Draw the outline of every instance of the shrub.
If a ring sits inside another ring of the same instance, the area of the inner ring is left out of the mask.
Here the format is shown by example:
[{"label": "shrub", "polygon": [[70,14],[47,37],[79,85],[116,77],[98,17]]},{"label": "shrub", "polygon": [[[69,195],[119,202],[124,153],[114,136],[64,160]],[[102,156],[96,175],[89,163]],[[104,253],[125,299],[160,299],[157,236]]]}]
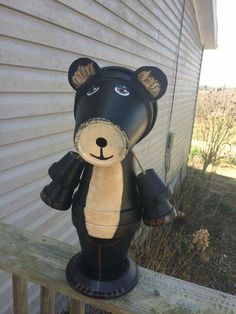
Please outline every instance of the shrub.
[{"label": "shrub", "polygon": [[141,233],[132,244],[131,250],[131,254],[139,265],[147,268],[202,285],[230,293],[236,293],[236,289],[232,274],[234,270],[235,260],[236,255],[232,254],[235,250],[235,231],[236,211],[222,199],[222,194],[229,193],[230,189],[235,190],[235,186],[230,179],[226,178],[228,185],[226,186],[221,177],[190,168],[186,177],[182,184],[177,187],[172,202],[175,206],[179,215],[172,225],[164,226],[157,228],[153,227],[149,228],[144,226]]},{"label": "shrub", "polygon": [[201,148],[196,146],[192,146],[194,147],[191,147],[190,156],[190,158],[192,158],[196,156],[201,156]]}]

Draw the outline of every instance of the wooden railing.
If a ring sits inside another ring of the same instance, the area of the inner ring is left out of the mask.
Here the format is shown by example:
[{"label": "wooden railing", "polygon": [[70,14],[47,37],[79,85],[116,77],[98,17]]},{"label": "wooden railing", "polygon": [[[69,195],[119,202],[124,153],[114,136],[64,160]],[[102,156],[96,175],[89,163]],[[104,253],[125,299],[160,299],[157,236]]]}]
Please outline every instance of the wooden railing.
[{"label": "wooden railing", "polygon": [[195,284],[161,274],[139,267],[140,280],[138,284],[131,292],[124,296],[116,299],[104,300],[89,298],[78,293],[68,286],[65,277],[65,268],[69,258],[77,252],[77,248],[61,242],[23,230],[11,225],[4,224],[0,224],[0,269],[12,274],[14,309],[14,314],[23,314],[27,313],[27,305],[26,282],[30,281],[41,285],[41,314],[54,314],[54,292],[59,292],[69,297],[70,303],[70,313],[85,313],[85,304],[89,304],[98,308],[114,313],[132,313],[136,314],[153,313],[169,313],[182,314],[194,313],[217,314],[236,313],[236,298],[232,295],[200,286]]}]

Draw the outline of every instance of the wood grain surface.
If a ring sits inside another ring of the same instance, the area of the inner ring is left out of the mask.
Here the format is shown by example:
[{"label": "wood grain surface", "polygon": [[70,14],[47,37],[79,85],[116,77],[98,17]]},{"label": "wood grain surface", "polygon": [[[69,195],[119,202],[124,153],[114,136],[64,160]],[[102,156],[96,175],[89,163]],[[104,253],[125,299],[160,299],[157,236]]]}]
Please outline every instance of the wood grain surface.
[{"label": "wood grain surface", "polygon": [[68,286],[65,276],[65,270],[67,263],[71,256],[77,252],[77,248],[61,242],[29,232],[8,224],[0,224],[0,268],[5,271],[9,272],[21,277],[26,280],[35,282],[50,290],[54,290],[81,302],[86,304],[90,304],[94,306],[117,314],[122,313],[133,313],[137,314],[150,313],[176,313],[174,314],[194,313],[217,314],[236,313],[236,298],[235,296],[207,288],[162,274],[158,273],[139,267],[139,283],[131,292],[124,296],[116,299],[108,300],[101,300],[87,297],[78,293]]}]

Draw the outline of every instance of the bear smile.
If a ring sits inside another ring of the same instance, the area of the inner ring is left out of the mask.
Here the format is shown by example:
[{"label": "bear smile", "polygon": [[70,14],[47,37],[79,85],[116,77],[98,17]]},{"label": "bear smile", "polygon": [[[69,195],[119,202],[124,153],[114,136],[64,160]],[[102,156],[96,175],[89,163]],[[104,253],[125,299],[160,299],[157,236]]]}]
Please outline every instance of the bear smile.
[{"label": "bear smile", "polygon": [[100,156],[92,155],[94,154],[90,153],[91,156],[97,159],[102,160],[107,160],[112,158],[114,156],[112,155],[108,157],[104,157],[103,152],[103,147],[100,147]]},{"label": "bear smile", "polygon": [[114,156],[112,155],[108,157],[104,157],[102,153],[100,156],[98,156],[94,155],[90,153],[91,156],[97,159],[102,160],[107,160],[112,158]]}]

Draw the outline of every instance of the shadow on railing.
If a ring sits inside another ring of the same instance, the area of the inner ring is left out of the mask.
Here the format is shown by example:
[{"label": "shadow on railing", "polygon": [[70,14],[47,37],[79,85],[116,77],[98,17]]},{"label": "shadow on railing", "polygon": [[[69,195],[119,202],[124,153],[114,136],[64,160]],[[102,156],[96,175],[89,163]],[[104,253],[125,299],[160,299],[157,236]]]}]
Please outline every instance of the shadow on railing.
[{"label": "shadow on railing", "polygon": [[139,271],[140,279],[138,284],[131,292],[124,296],[116,299],[106,300],[101,300],[87,297],[76,292],[67,284],[65,276],[65,270],[68,260],[76,253],[78,249],[65,243],[24,230],[11,225],[4,224],[0,224],[0,269],[12,274],[14,309],[14,314],[23,314],[27,313],[27,293],[26,284],[28,280],[41,285],[41,314],[54,314],[54,293],[59,292],[69,298],[70,314],[85,313],[85,304],[89,304],[98,308],[114,313],[132,313],[136,314],[153,313],[173,313],[178,314],[198,313],[217,314],[236,313],[236,298],[232,295],[200,286],[195,284],[154,272],[150,270],[139,267]]}]

